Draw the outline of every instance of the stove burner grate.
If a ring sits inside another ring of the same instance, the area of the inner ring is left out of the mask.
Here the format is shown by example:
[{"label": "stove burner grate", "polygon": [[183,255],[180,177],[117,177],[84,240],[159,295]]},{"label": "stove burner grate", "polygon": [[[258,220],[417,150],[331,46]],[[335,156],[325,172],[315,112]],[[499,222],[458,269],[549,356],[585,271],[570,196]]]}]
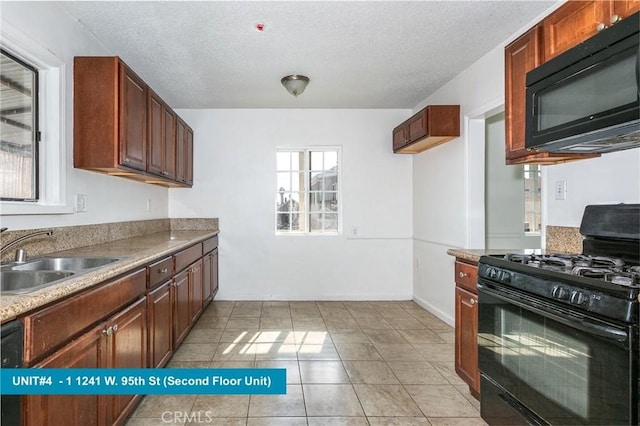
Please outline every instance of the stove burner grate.
[{"label": "stove burner grate", "polygon": [[547,255],[523,254],[506,254],[503,259],[513,262],[524,264],[531,267],[570,274],[582,277],[601,280],[615,284],[625,286],[640,286],[640,266],[635,266],[625,265],[623,260],[616,258],[604,256],[582,255],[552,254]]}]

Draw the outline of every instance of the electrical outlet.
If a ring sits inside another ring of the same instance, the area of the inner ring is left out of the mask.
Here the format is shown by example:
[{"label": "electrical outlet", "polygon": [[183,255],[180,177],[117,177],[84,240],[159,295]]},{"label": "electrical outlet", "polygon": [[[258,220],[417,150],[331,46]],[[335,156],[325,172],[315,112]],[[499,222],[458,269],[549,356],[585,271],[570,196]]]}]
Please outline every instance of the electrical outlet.
[{"label": "electrical outlet", "polygon": [[352,226],[351,228],[351,232],[350,232],[352,236],[357,236],[359,231],[359,230],[357,226]]},{"label": "electrical outlet", "polygon": [[75,211],[78,212],[87,212],[87,195],[83,194],[76,194],[75,197]]},{"label": "electrical outlet", "polygon": [[565,200],[567,195],[566,181],[562,180],[563,181],[556,181],[555,183],[555,187],[554,191],[556,200]]}]

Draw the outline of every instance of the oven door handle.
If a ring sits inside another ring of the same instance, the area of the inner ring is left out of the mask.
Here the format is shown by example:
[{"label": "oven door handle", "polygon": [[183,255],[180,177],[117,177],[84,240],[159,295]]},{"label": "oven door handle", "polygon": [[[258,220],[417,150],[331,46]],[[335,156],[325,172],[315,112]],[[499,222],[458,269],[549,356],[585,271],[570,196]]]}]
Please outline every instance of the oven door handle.
[{"label": "oven door handle", "polygon": [[[529,295],[517,294],[530,303],[524,303],[515,299],[509,294],[479,280],[477,287],[479,292],[485,292],[491,296],[524,309],[552,319],[569,327],[619,343],[628,346],[629,342],[629,334],[627,330],[595,320],[593,320],[583,315],[572,313],[571,316],[565,315],[560,309],[555,309],[548,304],[532,299]],[[509,293],[517,293],[510,290]],[[482,302],[479,307],[482,309]]]}]

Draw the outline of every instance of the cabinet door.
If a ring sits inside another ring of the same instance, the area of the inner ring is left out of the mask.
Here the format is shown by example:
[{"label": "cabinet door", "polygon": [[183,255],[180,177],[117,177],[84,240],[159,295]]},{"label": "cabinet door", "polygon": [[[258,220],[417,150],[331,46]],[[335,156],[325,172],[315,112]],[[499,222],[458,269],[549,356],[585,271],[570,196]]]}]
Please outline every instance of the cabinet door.
[{"label": "cabinet door", "polygon": [[478,398],[479,395],[480,383],[480,377],[478,367],[477,333],[478,321],[477,295],[456,286],[456,295],[455,312],[456,316],[455,331],[455,367],[457,374],[465,380],[469,386],[471,393]]},{"label": "cabinet door", "polygon": [[413,142],[423,137],[428,134],[428,117],[429,111],[427,107],[424,110],[414,116],[408,123],[408,138],[409,142]]},{"label": "cabinet door", "polygon": [[393,141],[393,149],[394,151],[400,148],[407,143],[407,128],[405,124],[403,124],[400,126],[395,128],[392,135]]},{"label": "cabinet door", "polygon": [[[23,395],[24,424],[37,426],[48,425],[54,426],[63,425],[106,425],[105,396],[97,395]],[[103,334],[106,326],[102,323],[68,344],[63,348],[33,367],[38,368],[99,368],[104,365],[106,344]]]},{"label": "cabinet door", "polygon": [[147,100],[146,85],[129,69],[122,63],[120,65],[120,123],[121,127],[120,134],[120,164],[130,168],[141,170],[146,170],[146,147],[147,141],[146,136],[147,122],[146,118],[147,104]]},{"label": "cabinet door", "polygon": [[186,127],[186,147],[185,170],[185,180],[188,185],[193,185],[193,131],[188,127]]},{"label": "cabinet door", "polygon": [[190,267],[189,279],[189,283],[191,295],[190,306],[191,324],[195,322],[202,312],[203,306],[203,262],[201,258]]},{"label": "cabinet door", "polygon": [[165,161],[164,138],[164,114],[163,101],[149,89],[148,94],[148,149],[147,172],[159,175],[163,175]]},{"label": "cabinet door", "polygon": [[525,113],[526,73],[539,65],[539,27],[535,27],[505,48],[505,106],[506,156],[507,160],[527,156],[528,152],[525,149]]},{"label": "cabinet door", "polygon": [[186,163],[185,161],[187,153],[185,131],[186,127],[183,121],[178,118],[176,124],[176,180],[180,182],[186,182]]},{"label": "cabinet door", "polygon": [[599,24],[610,25],[611,9],[611,2],[599,0],[585,1],[569,1],[542,21],[544,40],[544,62],[545,62],[596,34]]},{"label": "cabinet door", "polygon": [[[107,339],[107,368],[147,368],[147,329],[146,298],[143,297],[111,318],[107,323],[108,327],[112,330]],[[108,395],[107,400],[107,418],[108,424],[121,423],[133,408],[134,405],[140,397],[135,395]]]},{"label": "cabinet door", "polygon": [[191,323],[191,317],[189,312],[190,308],[189,271],[187,270],[176,275],[173,288],[174,313],[173,318],[173,350],[175,351],[185,338]]},{"label": "cabinet door", "polygon": [[152,368],[159,368],[165,366],[172,354],[173,302],[171,296],[171,287],[172,281],[168,281],[147,295],[148,313],[149,344],[148,348],[149,356],[149,366]]},{"label": "cabinet door", "polygon": [[218,249],[216,248],[212,253],[211,276],[212,299],[216,295],[219,285],[219,274],[218,270],[219,266]]},{"label": "cabinet door", "polygon": [[165,106],[164,113],[164,166],[164,176],[173,180],[176,178],[176,114],[167,106]]},{"label": "cabinet door", "polygon": [[202,269],[203,269],[202,277],[203,285],[203,309],[211,301],[212,297],[213,284],[212,281],[212,253],[209,253],[204,256],[202,261],[203,265]]}]

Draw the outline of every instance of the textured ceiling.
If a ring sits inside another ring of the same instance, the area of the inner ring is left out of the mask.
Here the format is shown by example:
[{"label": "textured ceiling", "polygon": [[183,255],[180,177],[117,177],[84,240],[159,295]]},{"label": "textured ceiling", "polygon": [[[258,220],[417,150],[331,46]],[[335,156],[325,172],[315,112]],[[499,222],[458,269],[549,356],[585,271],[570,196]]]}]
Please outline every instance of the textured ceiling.
[{"label": "textured ceiling", "polygon": [[[434,91],[551,6],[556,1],[328,1],[324,2],[308,1],[223,1],[175,2],[59,2],[60,6],[79,21],[109,49],[119,56],[131,67],[174,108],[413,108]],[[312,80],[305,93],[294,99],[281,85],[279,79],[288,74],[305,74]],[[257,22],[266,25],[263,32],[256,30]]]}]

